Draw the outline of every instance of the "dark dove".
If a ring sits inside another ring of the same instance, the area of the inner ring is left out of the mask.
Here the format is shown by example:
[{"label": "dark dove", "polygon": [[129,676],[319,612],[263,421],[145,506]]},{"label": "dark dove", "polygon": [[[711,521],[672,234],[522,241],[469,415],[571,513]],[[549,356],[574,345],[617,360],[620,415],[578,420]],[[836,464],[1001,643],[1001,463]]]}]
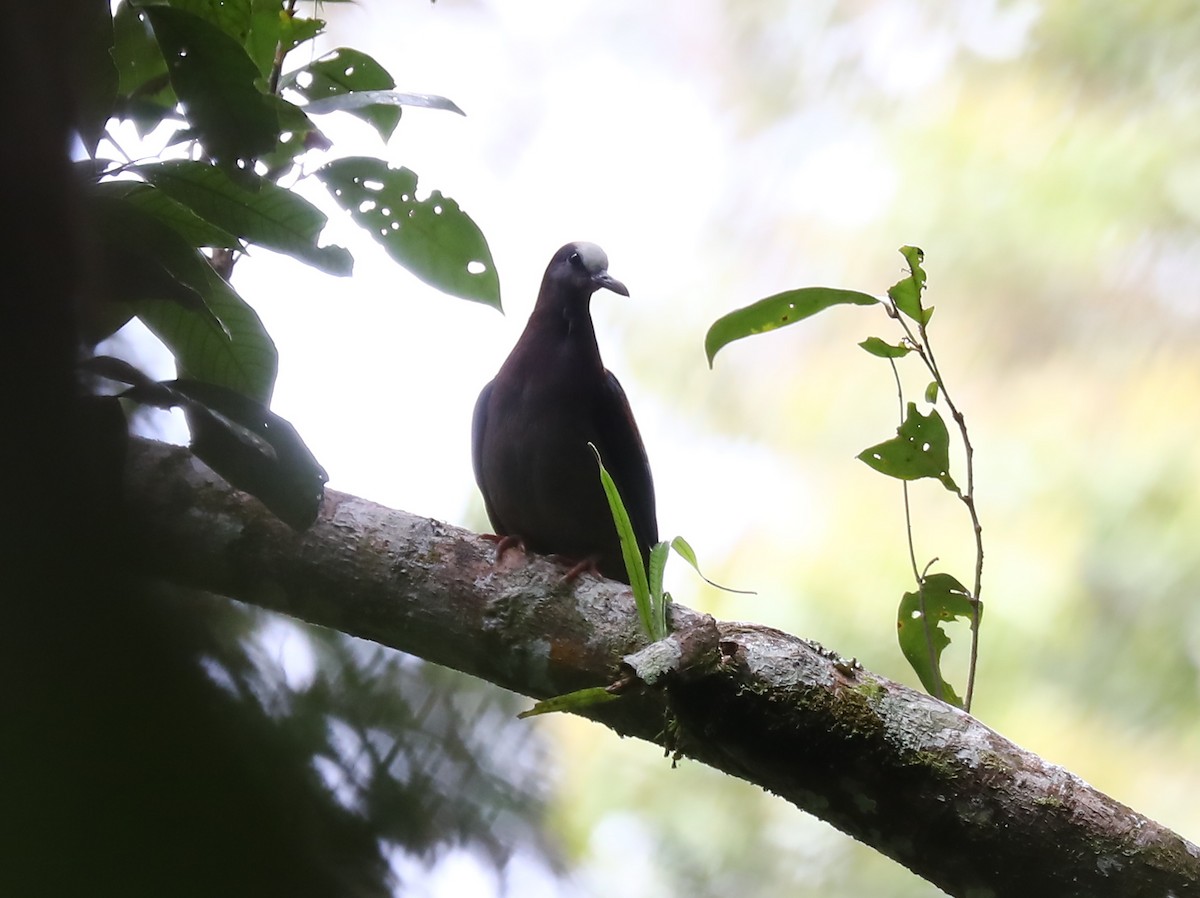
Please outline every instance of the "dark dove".
[{"label": "dark dove", "polygon": [[475,405],[472,436],[473,467],[489,519],[504,548],[516,542],[537,553],[557,555],[574,564],[572,575],[592,567],[605,577],[629,583],[616,530],[599,478],[595,457],[587,443],[594,444],[619,490],[630,517],[644,563],[658,539],[653,485],[647,455],[623,389],[602,363],[589,310],[592,294],[603,287],[628,297],[628,288],[607,273],[607,256],[597,245],[581,242],[564,245],[551,259],[526,328],[494,379],[484,387]]}]

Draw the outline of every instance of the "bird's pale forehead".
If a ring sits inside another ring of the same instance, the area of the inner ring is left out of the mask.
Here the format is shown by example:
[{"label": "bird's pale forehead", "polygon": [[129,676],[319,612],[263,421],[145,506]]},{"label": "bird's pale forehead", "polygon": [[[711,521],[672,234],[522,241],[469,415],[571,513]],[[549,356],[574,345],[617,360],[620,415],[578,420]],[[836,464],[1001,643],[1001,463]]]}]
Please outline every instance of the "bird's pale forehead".
[{"label": "bird's pale forehead", "polygon": [[575,249],[588,272],[592,273],[607,270],[608,260],[606,253],[597,245],[589,242],[575,243]]}]

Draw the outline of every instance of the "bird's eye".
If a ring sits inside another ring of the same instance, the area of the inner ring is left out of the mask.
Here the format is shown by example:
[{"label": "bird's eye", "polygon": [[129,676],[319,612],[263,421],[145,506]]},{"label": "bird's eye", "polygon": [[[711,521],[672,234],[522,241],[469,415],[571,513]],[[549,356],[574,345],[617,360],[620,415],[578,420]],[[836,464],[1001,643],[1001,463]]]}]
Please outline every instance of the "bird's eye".
[{"label": "bird's eye", "polygon": [[574,266],[579,267],[582,262],[579,252],[573,252],[569,257],[569,263]]}]

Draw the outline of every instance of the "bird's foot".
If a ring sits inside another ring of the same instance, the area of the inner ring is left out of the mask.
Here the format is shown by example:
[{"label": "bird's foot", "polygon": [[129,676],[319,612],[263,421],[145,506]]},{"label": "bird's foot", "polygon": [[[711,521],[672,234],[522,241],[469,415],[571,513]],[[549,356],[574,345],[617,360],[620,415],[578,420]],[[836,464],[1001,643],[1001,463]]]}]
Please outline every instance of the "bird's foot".
[{"label": "bird's foot", "polygon": [[513,535],[483,534],[484,539],[497,543],[496,544],[494,560],[498,564],[502,559],[503,555],[510,549],[515,548],[519,549],[522,553],[526,553],[526,547],[524,541],[521,537]]},{"label": "bird's foot", "polygon": [[599,578],[603,576],[598,569],[599,556],[590,556],[580,560],[570,559],[560,555],[554,555],[554,560],[565,565],[570,565],[563,578],[564,582],[572,583],[585,573],[589,573]]}]

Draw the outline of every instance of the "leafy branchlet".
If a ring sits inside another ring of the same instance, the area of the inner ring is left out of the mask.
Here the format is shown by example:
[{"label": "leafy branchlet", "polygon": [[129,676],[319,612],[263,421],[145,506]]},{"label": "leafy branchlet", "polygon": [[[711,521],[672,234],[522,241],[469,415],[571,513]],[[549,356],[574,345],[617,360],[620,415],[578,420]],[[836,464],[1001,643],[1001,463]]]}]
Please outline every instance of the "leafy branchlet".
[{"label": "leafy branchlet", "polygon": [[[836,305],[881,306],[901,329],[901,338],[894,343],[872,335],[859,344],[868,353],[887,360],[892,368],[899,400],[901,420],[895,436],[864,450],[857,457],[879,472],[902,481],[908,550],[917,590],[902,595],[896,625],[901,649],[929,693],[969,711],[973,697],[978,649],[983,557],[982,531],[975,505],[973,451],[963,414],[953,402],[935,357],[927,328],[935,310],[923,302],[926,280],[921,249],[907,245],[900,250],[908,264],[908,275],[889,288],[885,300],[857,291],[811,286],[781,293],[725,315],[711,326],[705,344],[710,366],[717,352],[732,341],[785,326]],[[920,479],[935,479],[965,505],[971,521],[976,549],[973,590],[948,573],[932,570],[937,558],[920,567],[916,556],[908,483]],[[942,625],[959,618],[970,620],[972,639],[965,697],[961,698],[941,674],[941,653],[951,642]],[[922,397],[929,410],[923,413],[915,402],[906,401],[897,362],[915,355],[930,378]],[[950,432],[936,405],[949,409],[965,453],[965,489],[950,474]]]}]

